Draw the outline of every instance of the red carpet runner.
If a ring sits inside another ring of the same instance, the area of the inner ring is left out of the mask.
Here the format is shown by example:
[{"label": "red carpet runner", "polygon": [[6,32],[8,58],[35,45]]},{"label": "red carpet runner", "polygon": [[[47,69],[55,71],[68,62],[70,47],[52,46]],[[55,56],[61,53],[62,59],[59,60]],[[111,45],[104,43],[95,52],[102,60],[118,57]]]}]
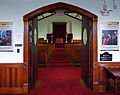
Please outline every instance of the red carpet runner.
[{"label": "red carpet runner", "polygon": [[[52,59],[50,63],[50,66],[48,67],[40,67],[38,70],[38,79],[42,81],[39,88],[38,89],[34,89],[28,94],[31,95],[112,95],[114,94],[106,93],[94,92],[87,88],[81,88],[79,81],[80,78],[81,80],[81,67],[72,67],[65,53],[64,48],[56,48],[55,52]],[[21,95],[27,95],[25,94],[18,94]]]}]

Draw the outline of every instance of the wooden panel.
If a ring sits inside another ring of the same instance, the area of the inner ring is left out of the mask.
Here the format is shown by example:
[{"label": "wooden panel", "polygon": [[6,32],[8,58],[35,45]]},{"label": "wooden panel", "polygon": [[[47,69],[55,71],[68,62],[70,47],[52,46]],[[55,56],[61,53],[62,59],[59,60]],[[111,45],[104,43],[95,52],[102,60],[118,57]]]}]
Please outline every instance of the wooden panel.
[{"label": "wooden panel", "polygon": [[98,85],[99,77],[99,73],[98,69],[99,71],[98,62],[95,62],[94,60],[93,65],[93,90],[98,91],[99,90],[98,87],[99,83]]},{"label": "wooden panel", "polygon": [[97,47],[98,43],[97,42],[97,17],[93,17],[93,26],[92,24],[93,27],[92,32],[93,30],[92,39],[92,51],[91,49],[92,53],[90,54],[92,54],[91,58],[92,58],[93,63],[91,67],[92,73],[92,75],[91,75],[93,79],[93,89],[94,91],[98,91],[99,89],[98,90],[99,86],[98,81],[99,81],[99,77],[98,68],[99,70],[98,65],[98,53],[97,49],[98,51]]},{"label": "wooden panel", "polygon": [[15,73],[15,68],[12,68],[12,74],[10,75],[13,75],[9,77],[12,77],[12,81],[11,84],[12,82],[12,87],[15,87],[15,76],[16,78]]},{"label": "wooden panel", "polygon": [[[120,68],[120,63],[118,62],[100,62],[99,65],[99,71],[98,76],[99,80],[98,78],[99,84],[99,91],[106,91],[106,81],[108,81],[107,78],[106,73],[104,68]],[[113,80],[109,81],[112,83],[113,83]],[[103,83],[104,84],[101,84],[101,80]]]},{"label": "wooden panel", "polygon": [[[91,77],[90,79],[91,70],[90,66],[91,62],[90,63],[91,59],[91,49],[90,45],[91,47],[91,42],[89,41],[93,38],[90,37],[90,34],[91,30],[90,32],[89,21],[92,20],[86,17],[83,17],[82,20],[83,20],[82,23],[82,49],[81,47],[82,54],[81,52],[82,56],[81,54],[82,58],[81,56],[82,60],[81,59],[82,63],[82,78],[85,82],[88,87],[90,88],[90,84],[91,80],[90,82]],[[86,32],[87,36],[86,34],[87,38],[86,45],[84,43],[84,34],[85,30],[84,32],[85,28],[86,30],[87,34]]]},{"label": "wooden panel", "polygon": [[23,77],[23,73],[20,71],[23,71],[23,64],[0,64],[0,92],[23,92],[23,80],[22,82]]},{"label": "wooden panel", "polygon": [[101,67],[99,63],[99,65],[99,77],[98,75],[99,81],[98,80],[99,84],[99,91],[105,91],[105,90],[106,81],[105,83],[106,79],[105,77],[106,77],[104,70],[104,66],[101,65]]},{"label": "wooden panel", "polygon": [[[25,76],[21,79],[24,81],[22,82],[26,84],[28,84],[28,64],[30,61],[30,55],[29,51],[30,51],[29,45],[28,34],[28,21],[24,20],[24,57],[23,70],[20,72]],[[26,85],[22,84],[24,85],[24,93],[27,93],[28,91],[28,85]]]},{"label": "wooden panel", "polygon": [[31,83],[30,87],[33,88],[35,84],[35,83],[37,80],[38,75],[37,74],[38,70],[37,72],[38,67],[37,69],[38,63],[38,45],[37,47],[38,41],[38,25],[37,18],[33,18],[35,19],[32,19],[32,24],[31,22],[32,25],[31,30],[32,28],[31,32],[32,30],[32,36],[31,34],[32,38],[31,47],[30,46],[31,49],[30,54],[31,52],[30,60],[31,58],[30,62],[30,66],[32,66],[28,69],[31,69],[31,74],[30,75],[32,79],[31,78]]},{"label": "wooden panel", "polygon": [[13,87],[11,88],[8,87],[4,88],[0,88],[0,94],[5,92],[9,93],[12,92],[10,93],[17,92],[23,92],[23,87]]},{"label": "wooden panel", "polygon": [[20,87],[23,85],[21,84],[22,82],[21,76],[22,72],[21,74],[21,70],[22,69],[18,68],[18,72],[17,81],[17,86]]},{"label": "wooden panel", "polygon": [[4,73],[2,73],[6,71],[5,70],[4,68],[1,68],[1,87],[5,87],[5,79],[6,77]]},{"label": "wooden panel", "polygon": [[8,88],[10,85],[10,70],[11,69],[7,68],[7,73],[6,71],[7,75],[7,81],[6,82]]}]

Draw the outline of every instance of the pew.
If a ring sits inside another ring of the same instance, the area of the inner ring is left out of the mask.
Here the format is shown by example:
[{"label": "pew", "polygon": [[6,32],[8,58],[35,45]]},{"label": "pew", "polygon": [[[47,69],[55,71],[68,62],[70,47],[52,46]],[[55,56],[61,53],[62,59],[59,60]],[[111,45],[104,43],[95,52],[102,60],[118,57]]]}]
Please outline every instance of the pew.
[{"label": "pew", "polygon": [[76,44],[72,43],[74,44],[65,44],[65,49],[67,53],[73,64],[80,63],[81,61],[81,44]]},{"label": "pew", "polygon": [[106,90],[109,91],[109,90],[112,91],[113,89],[114,95],[118,95],[118,90],[120,90],[119,88],[120,86],[119,87],[120,81],[120,66],[107,66],[104,68],[106,75]]},{"label": "pew", "polygon": [[38,38],[38,44],[47,44],[47,40],[44,40],[44,38]]},{"label": "pew", "polygon": [[55,48],[55,44],[38,44],[38,63],[41,64],[48,64],[49,61],[53,53]]}]

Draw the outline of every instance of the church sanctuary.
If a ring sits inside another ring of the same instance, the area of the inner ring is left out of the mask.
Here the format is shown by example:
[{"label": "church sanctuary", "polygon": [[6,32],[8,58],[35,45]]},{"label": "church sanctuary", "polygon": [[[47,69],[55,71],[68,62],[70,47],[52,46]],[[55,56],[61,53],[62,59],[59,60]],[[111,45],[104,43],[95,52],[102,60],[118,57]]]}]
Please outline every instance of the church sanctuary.
[{"label": "church sanctuary", "polygon": [[120,0],[0,0],[0,95],[120,95],[120,31]]}]

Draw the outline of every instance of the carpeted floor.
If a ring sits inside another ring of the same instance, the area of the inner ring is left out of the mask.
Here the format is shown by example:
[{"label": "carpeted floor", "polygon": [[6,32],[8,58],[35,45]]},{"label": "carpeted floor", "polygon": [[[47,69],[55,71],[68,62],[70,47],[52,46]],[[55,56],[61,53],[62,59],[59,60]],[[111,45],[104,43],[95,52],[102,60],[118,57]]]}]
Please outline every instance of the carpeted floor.
[{"label": "carpeted floor", "polygon": [[[89,88],[82,88],[79,81],[81,78],[81,67],[72,67],[65,53],[64,48],[57,48],[56,47],[55,52],[52,59],[50,63],[50,66],[48,67],[40,67],[38,70],[38,80],[42,80],[42,81],[38,89],[34,89],[28,94],[31,95],[113,95],[112,93],[108,93],[96,92],[91,91]],[[19,95],[29,95],[27,94],[16,94]],[[8,94],[3,94],[6,95],[10,95]],[[14,93],[13,95],[15,95]]]},{"label": "carpeted floor", "polygon": [[72,67],[65,53],[65,52],[64,48],[56,48],[55,52],[48,68],[39,68],[38,73],[39,71],[38,78],[40,80],[42,80],[42,82],[39,89],[37,89],[31,92],[36,92],[36,94],[40,93],[40,95],[114,95],[111,93],[94,92],[87,88],[82,88],[79,81],[81,78],[81,67]]}]

